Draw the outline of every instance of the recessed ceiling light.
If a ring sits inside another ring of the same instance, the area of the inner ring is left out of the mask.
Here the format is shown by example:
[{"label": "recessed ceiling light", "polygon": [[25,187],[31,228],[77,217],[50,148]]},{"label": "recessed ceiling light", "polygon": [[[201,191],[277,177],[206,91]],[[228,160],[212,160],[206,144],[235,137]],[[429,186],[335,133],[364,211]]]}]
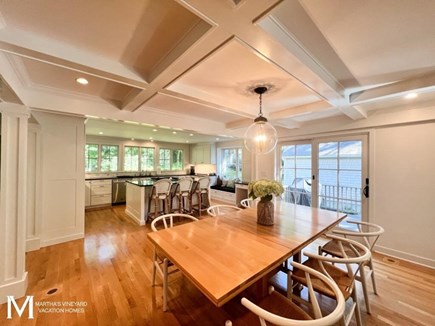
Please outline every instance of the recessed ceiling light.
[{"label": "recessed ceiling light", "polygon": [[418,95],[418,94],[414,92],[412,92],[407,94],[403,97],[406,99],[413,99],[419,96]]},{"label": "recessed ceiling light", "polygon": [[194,134],[190,134],[189,136],[194,136]]},{"label": "recessed ceiling light", "polygon": [[153,132],[157,132],[158,130],[157,129],[153,129]]},{"label": "recessed ceiling light", "polygon": [[149,137],[150,140],[153,140],[153,137]]},{"label": "recessed ceiling light", "polygon": [[174,134],[177,134],[177,132],[175,131],[171,132]]},{"label": "recessed ceiling light", "polygon": [[219,138],[216,138],[217,141],[219,141]]},{"label": "recessed ceiling light", "polygon": [[89,83],[88,80],[82,77],[79,78],[78,79],[77,77],[76,82],[82,85],[87,85]]},{"label": "recessed ceiling light", "polygon": [[104,133],[101,131],[98,133],[101,135]]},{"label": "recessed ceiling light", "polygon": [[186,143],[189,143],[188,139],[187,141],[186,139]]},{"label": "recessed ceiling light", "polygon": [[131,138],[132,141],[136,140],[134,139],[136,138]]}]

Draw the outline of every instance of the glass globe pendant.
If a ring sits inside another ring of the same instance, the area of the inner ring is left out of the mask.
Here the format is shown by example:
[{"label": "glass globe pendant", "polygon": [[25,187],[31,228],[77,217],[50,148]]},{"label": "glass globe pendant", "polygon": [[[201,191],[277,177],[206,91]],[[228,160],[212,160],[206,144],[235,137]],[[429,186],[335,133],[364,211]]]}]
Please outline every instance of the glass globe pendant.
[{"label": "glass globe pendant", "polygon": [[251,152],[257,154],[265,154],[269,153],[275,149],[277,142],[277,131],[268,121],[263,115],[262,110],[262,94],[268,91],[267,87],[261,86],[254,89],[255,93],[259,94],[260,100],[260,111],[258,117],[255,119],[253,124],[249,126],[245,133],[244,138],[244,143],[246,148]]}]

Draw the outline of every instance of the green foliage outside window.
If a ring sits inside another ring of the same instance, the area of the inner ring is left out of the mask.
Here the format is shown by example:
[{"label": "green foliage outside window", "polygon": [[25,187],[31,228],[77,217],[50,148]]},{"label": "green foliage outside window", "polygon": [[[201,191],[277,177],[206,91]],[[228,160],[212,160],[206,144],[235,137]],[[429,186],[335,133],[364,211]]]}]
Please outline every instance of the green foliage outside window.
[{"label": "green foliage outside window", "polygon": [[118,146],[116,145],[101,145],[101,166],[100,171],[103,172],[114,172],[118,171]]},{"label": "green foliage outside window", "polygon": [[163,170],[170,170],[170,154],[171,150],[169,149],[160,149],[159,153],[160,161],[160,169]]},{"label": "green foliage outside window", "polygon": [[155,148],[151,147],[142,147],[141,150],[141,170],[144,171],[149,171],[154,170]]},{"label": "green foliage outside window", "polygon": [[183,150],[179,149],[172,151],[172,170],[182,170],[184,166]]},{"label": "green foliage outside window", "polygon": [[125,146],[124,149],[124,171],[139,171],[139,153],[140,147],[134,146]]},{"label": "green foliage outside window", "polygon": [[86,144],[85,147],[85,172],[98,172],[98,164],[99,146],[96,144]]},{"label": "green foliage outside window", "polygon": [[223,148],[221,154],[222,152],[221,163],[221,173],[223,178],[229,180],[238,179],[242,179],[242,148]]}]

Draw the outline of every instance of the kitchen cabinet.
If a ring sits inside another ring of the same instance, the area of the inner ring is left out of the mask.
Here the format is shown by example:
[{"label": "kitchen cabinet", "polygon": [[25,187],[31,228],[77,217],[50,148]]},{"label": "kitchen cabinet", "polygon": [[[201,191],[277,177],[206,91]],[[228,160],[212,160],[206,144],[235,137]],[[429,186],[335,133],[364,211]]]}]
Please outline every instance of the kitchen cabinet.
[{"label": "kitchen cabinet", "polygon": [[208,164],[212,163],[211,155],[212,153],[212,144],[207,143],[205,144],[196,144],[191,147],[190,159],[190,163],[193,164]]},{"label": "kitchen cabinet", "polygon": [[91,181],[85,181],[85,207],[87,207],[91,205]]},{"label": "kitchen cabinet", "polygon": [[111,204],[112,200],[112,180],[110,179],[108,180],[94,180],[90,181],[90,206],[95,206]]}]

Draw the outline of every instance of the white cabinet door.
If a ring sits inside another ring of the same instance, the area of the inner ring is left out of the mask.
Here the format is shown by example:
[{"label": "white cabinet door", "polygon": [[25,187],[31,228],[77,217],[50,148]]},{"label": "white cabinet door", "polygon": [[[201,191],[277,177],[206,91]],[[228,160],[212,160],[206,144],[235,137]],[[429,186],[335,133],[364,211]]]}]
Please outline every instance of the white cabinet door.
[{"label": "white cabinet door", "polygon": [[89,181],[85,181],[85,205],[86,207],[91,205],[91,182]]}]

